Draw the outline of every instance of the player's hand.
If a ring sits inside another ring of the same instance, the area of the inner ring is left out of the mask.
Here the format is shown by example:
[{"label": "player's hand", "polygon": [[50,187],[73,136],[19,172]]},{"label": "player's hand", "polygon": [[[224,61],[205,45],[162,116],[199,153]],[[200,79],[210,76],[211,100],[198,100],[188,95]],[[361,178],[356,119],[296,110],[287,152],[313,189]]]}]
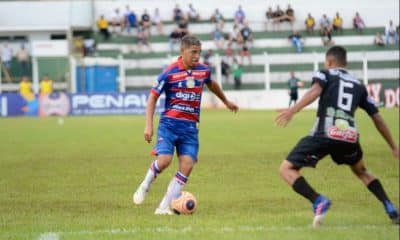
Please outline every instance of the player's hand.
[{"label": "player's hand", "polygon": [[144,132],[144,136],[145,142],[146,140],[149,144],[152,140],[153,132],[153,127],[151,126],[146,126]]},{"label": "player's hand", "polygon": [[285,127],[290,120],[291,120],[295,112],[290,108],[289,109],[285,109],[279,110],[280,114],[275,118],[275,122],[277,126],[281,127]]},{"label": "player's hand", "polygon": [[400,160],[400,152],[399,147],[395,147],[397,148],[392,149],[392,152],[393,156],[399,160]]},{"label": "player's hand", "polygon": [[237,112],[239,108],[235,103],[229,101],[228,100],[225,104],[227,108],[231,111],[235,113]]}]

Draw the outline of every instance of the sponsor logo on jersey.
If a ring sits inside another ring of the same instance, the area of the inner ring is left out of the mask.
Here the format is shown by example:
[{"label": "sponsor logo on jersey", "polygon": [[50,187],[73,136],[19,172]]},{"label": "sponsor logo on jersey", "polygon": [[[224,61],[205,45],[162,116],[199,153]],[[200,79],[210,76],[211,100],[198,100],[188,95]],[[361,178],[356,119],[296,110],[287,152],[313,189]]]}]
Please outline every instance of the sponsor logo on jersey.
[{"label": "sponsor logo on jersey", "polygon": [[194,71],[192,74],[193,77],[197,79],[202,78],[206,78],[208,74],[208,71]]},{"label": "sponsor logo on jersey", "polygon": [[170,76],[170,80],[174,81],[172,80],[184,79],[187,75],[187,73],[185,72],[179,72],[177,73],[171,74]]},{"label": "sponsor logo on jersey", "polygon": [[175,96],[176,96],[176,98],[184,100],[188,100],[192,101],[196,100],[196,93],[192,92],[177,92]]},{"label": "sponsor logo on jersey", "polygon": [[332,139],[354,143],[356,142],[358,138],[358,134],[356,130],[353,128],[348,128],[344,130],[337,128],[339,127],[333,126],[329,128],[327,133],[328,137]]}]

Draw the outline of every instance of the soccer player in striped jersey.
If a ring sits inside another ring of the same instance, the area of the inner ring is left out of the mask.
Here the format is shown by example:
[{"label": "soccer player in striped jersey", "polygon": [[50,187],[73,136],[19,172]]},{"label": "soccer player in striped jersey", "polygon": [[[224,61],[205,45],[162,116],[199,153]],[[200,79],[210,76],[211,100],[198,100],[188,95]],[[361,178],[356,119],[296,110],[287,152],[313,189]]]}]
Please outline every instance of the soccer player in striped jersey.
[{"label": "soccer player in striped jersey", "polygon": [[199,63],[201,51],[201,43],[196,37],[188,35],[182,38],[181,45],[181,55],[178,60],[169,66],[159,75],[157,85],[152,88],[148,101],[146,111],[146,123],[144,133],[145,140],[149,143],[152,141],[153,131],[153,117],[157,100],[160,95],[164,92],[166,96],[165,105],[165,109],[161,116],[157,133],[157,142],[153,152],[157,157],[151,164],[149,169],[143,181],[139,186],[133,196],[133,203],[140,204],[143,202],[153,180],[165,169],[169,166],[172,160],[175,147],[179,161],[179,169],[171,181],[164,197],[155,212],[155,214],[173,214],[170,208],[171,201],[179,197],[182,189],[186,183],[194,165],[197,161],[198,150],[199,146],[198,137],[198,127],[200,112],[201,97],[204,85],[220,99],[230,111],[237,112],[238,106],[226,98],[222,90],[216,82],[211,79],[211,73],[210,68],[206,65]]},{"label": "soccer player in striped jersey", "polygon": [[319,97],[317,116],[314,126],[309,135],[301,139],[280,166],[280,173],[283,179],[292,187],[294,191],[306,198],[312,203],[314,211],[313,227],[319,227],[331,204],[329,199],[314,190],[300,173],[302,167],[315,167],[319,161],[327,155],[330,155],[335,163],[348,165],[352,171],[370,191],[382,204],[388,216],[394,224],[399,224],[399,215],[397,210],[391,202],[378,178],[368,171],[363,160],[363,153],[359,141],[359,134],[354,116],[356,110],[359,106],[369,115],[379,132],[386,141],[395,157],[399,159],[399,148],[393,139],[389,129],[375,106],[374,101],[369,97],[365,86],[345,69],[347,64],[346,50],[339,46],[334,46],[327,51],[325,59],[326,70],[318,71],[314,74],[310,90],[292,107],[282,112],[276,119],[278,126],[285,126],[291,120],[294,115]]}]

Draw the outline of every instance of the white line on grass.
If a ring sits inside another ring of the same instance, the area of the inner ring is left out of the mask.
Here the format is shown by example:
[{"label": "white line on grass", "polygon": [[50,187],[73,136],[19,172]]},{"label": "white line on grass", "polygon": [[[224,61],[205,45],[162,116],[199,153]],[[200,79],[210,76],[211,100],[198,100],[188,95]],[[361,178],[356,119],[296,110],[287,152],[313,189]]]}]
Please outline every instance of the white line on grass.
[{"label": "white line on grass", "polygon": [[[39,240],[58,240],[60,235],[85,235],[106,234],[111,235],[138,234],[146,232],[171,233],[205,232],[224,233],[253,232],[271,232],[294,231],[292,232],[301,231],[313,230],[312,226],[250,226],[242,225],[244,226],[230,227],[202,227],[204,228],[188,226],[181,228],[168,227],[164,226],[156,227],[136,227],[128,229],[124,228],[98,230],[66,231],[44,233],[39,236]],[[323,226],[316,231],[346,230],[352,230],[356,229],[367,230],[381,229],[382,230],[393,229],[393,225],[339,225],[335,226]]]}]

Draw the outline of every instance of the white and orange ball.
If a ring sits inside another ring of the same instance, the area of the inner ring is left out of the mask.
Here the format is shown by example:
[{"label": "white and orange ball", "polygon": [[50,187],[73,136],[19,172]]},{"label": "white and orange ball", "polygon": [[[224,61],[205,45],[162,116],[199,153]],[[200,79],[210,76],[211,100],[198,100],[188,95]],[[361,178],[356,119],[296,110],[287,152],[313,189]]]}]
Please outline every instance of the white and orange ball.
[{"label": "white and orange ball", "polygon": [[192,194],[189,192],[183,191],[180,196],[176,199],[172,200],[171,205],[171,209],[177,214],[182,214],[186,215],[188,214],[192,214],[196,211],[197,207],[197,201],[193,194]]}]

